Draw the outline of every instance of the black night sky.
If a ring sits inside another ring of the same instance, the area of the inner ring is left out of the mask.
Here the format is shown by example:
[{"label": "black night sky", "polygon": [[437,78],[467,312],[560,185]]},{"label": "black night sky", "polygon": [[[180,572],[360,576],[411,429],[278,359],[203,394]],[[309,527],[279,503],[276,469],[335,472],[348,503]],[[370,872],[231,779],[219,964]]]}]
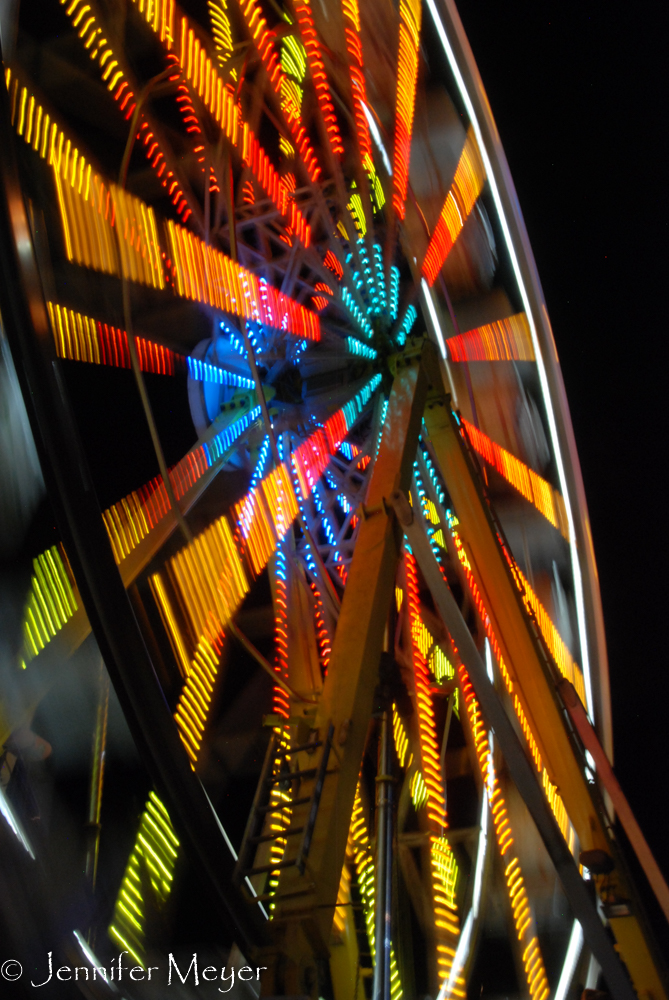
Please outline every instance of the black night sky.
[{"label": "black night sky", "polygon": [[666,50],[669,22],[666,5],[647,0],[631,5],[619,3],[460,0],[458,6],[498,125],[537,262],[561,362],[583,472],[601,584],[612,688],[616,772],[657,857],[669,877],[669,847],[667,843],[667,711],[669,652],[666,635],[669,534],[666,511],[669,347],[666,318],[668,212],[666,162]]}]

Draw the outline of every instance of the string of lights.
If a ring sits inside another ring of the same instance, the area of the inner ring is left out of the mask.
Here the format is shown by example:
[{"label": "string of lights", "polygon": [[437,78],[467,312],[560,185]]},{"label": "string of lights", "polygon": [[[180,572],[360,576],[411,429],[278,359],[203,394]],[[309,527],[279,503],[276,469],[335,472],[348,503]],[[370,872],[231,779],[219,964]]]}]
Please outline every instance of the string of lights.
[{"label": "string of lights", "polygon": [[483,432],[462,417],[461,423],[474,450],[491,465],[522,495],[569,541],[569,529],[563,497],[546,481],[524,463],[492,440]]},{"label": "string of lights", "polygon": [[445,200],[436,226],[429,243],[422,266],[422,273],[431,288],[445,262],[463,227],[483,187],[485,179],[485,172],[474,133],[471,126],[467,133],[463,150],[457,166],[453,182]]}]

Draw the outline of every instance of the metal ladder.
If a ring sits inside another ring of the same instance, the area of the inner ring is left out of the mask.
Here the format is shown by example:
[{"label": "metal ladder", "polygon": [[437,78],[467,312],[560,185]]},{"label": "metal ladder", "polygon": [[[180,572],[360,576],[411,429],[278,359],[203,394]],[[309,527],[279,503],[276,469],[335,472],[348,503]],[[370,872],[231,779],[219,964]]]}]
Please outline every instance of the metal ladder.
[{"label": "metal ladder", "polygon": [[[325,741],[317,740],[292,748],[278,749],[276,732],[271,736],[233,875],[234,884],[240,885],[247,878],[285,868],[296,866],[300,874],[304,874],[325,779],[330,772],[327,770],[335,727],[330,723]],[[299,784],[306,778],[315,779],[311,795],[291,799],[286,805],[295,806],[310,804],[306,823],[302,826],[289,826],[275,833],[263,834],[262,829],[268,812],[280,811],[281,805],[270,801],[271,791],[274,786],[282,784],[291,785],[298,783],[297,793],[299,797]],[[252,859],[261,844],[302,835],[297,852],[293,858],[285,858],[277,862],[253,866]],[[287,757],[303,752],[311,752],[323,746],[320,761],[314,767],[291,771],[283,768]],[[277,897],[274,893],[254,896],[254,902],[261,902]],[[281,762],[281,768],[275,772],[275,762],[278,758]]]}]

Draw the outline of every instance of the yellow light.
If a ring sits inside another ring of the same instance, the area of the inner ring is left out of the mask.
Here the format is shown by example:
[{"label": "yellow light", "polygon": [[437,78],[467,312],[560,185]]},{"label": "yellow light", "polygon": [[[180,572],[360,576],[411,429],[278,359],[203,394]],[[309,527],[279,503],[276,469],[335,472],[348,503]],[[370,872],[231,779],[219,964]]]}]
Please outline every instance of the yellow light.
[{"label": "yellow light", "polygon": [[520,313],[508,318],[491,323],[450,338],[446,342],[450,359],[454,361],[534,361],[535,357],[528,322],[525,313]]},{"label": "yellow light", "polygon": [[[109,934],[121,948],[127,950],[141,966],[145,967],[144,944],[144,910],[138,903],[142,902],[142,887],[149,883],[155,896],[154,905],[162,906],[170,893],[180,844],[175,834],[166,809],[156,793],[151,791],[141,819],[134,847],[128,861],[115,907]],[[141,869],[144,868],[147,878],[142,880]]]},{"label": "yellow light", "polygon": [[517,458],[463,418],[462,421],[473,448],[490,464],[556,528],[560,531],[565,539],[569,542],[569,530],[563,496],[545,480]]},{"label": "yellow light", "polygon": [[414,112],[421,20],[421,0],[400,0],[399,11],[400,15],[397,78],[394,170],[393,183],[394,187],[393,204],[399,218],[404,219]]},{"label": "yellow light", "polygon": [[462,689],[482,779],[488,795],[498,848],[505,863],[505,879],[517,936],[520,942],[530,937],[523,954],[527,983],[532,1000],[544,1000],[548,993],[548,984],[542,957],[536,938],[532,933],[533,921],[520,863],[517,857],[510,855],[510,849],[514,842],[505,801],[498,780],[493,761],[487,734],[467,671],[461,664],[459,668]]},{"label": "yellow light", "polygon": [[485,181],[485,172],[472,127],[470,126],[452,184],[444,203],[441,213],[428,247],[421,271],[431,287],[460,233],[468,216],[476,201]]},{"label": "yellow light", "polygon": [[167,564],[170,577],[188,615],[194,635],[201,636],[206,634],[215,635],[221,632],[238,607],[250,587],[226,516],[222,516],[173,557]]},{"label": "yellow light", "polygon": [[24,612],[23,632],[24,648],[23,669],[44,648],[74,614],[78,607],[74,591],[74,586],[67,569],[64,549],[54,546],[33,560],[33,574],[29,593]]},{"label": "yellow light", "polygon": [[583,674],[576,663],[545,608],[518,566],[514,565],[513,569],[521,585],[521,592],[525,606],[536,621],[553,658],[561,674],[573,684],[583,704],[586,705],[586,698]]}]

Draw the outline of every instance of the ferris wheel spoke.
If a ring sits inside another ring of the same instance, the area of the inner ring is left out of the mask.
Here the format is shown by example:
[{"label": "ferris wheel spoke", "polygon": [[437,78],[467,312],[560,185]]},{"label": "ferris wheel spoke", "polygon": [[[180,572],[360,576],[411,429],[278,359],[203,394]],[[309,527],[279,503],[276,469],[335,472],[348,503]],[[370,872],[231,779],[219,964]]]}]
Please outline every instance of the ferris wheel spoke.
[{"label": "ferris wheel spoke", "polygon": [[473,426],[463,416],[462,424],[472,448],[494,468],[530,503],[538,510],[549,523],[561,533],[565,540],[569,542],[570,536],[563,496],[554,487],[516,457],[493,441],[478,428]]},{"label": "ferris wheel spoke", "polygon": [[171,155],[168,143],[162,134],[162,129],[143,106],[138,111],[137,100],[145,101],[147,90],[141,92],[122,56],[120,43],[115,47],[109,42],[110,24],[102,25],[102,20],[94,5],[77,0],[60,0],[92,61],[98,65],[104,82],[126,120],[131,120],[131,126],[138,128],[137,137],[154,172],[167,192],[178,213],[184,222],[190,219],[200,233],[205,233],[201,209],[176,159]]},{"label": "ferris wheel spoke", "polygon": [[307,247],[311,241],[311,230],[288,190],[284,179],[280,177],[250,126],[242,118],[231,94],[216,67],[215,62],[207,53],[207,47],[200,32],[174,3],[163,9],[159,18],[155,18],[149,6],[139,5],[134,1],[139,13],[158,36],[168,52],[174,52],[186,81],[198,95],[215,123],[238,153],[261,187],[276,205],[299,240]]},{"label": "ferris wheel spoke", "polygon": [[474,134],[471,127],[466,136],[463,150],[459,159],[452,185],[443,204],[439,218],[430,240],[421,268],[422,274],[431,288],[455,243],[463,229],[466,221],[483,187],[485,180],[485,171]]},{"label": "ferris wheel spoke", "polygon": [[449,360],[456,362],[508,361],[535,362],[535,356],[526,315],[522,312],[507,318],[495,321],[445,339]]},{"label": "ferris wheel spoke", "polygon": [[[299,157],[298,161],[309,180],[314,184],[318,183],[321,176],[321,169],[302,120],[301,106],[302,102],[302,86],[306,70],[306,53],[293,41],[291,46],[287,39],[295,36],[286,35],[282,40],[281,55],[277,55],[274,43],[275,32],[271,32],[256,0],[239,0],[239,5],[248,32],[262,61],[275,103],[287,126]],[[290,67],[290,76],[284,71],[284,67]]]}]

